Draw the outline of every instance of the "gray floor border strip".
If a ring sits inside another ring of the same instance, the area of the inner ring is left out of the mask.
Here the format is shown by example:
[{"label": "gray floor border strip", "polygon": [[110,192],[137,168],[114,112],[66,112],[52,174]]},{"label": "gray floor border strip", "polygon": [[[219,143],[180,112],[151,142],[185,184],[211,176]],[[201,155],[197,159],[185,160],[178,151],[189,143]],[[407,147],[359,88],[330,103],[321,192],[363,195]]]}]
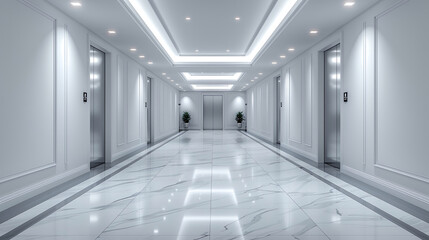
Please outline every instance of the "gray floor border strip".
[{"label": "gray floor border strip", "polygon": [[274,153],[308,173],[314,177],[329,185],[339,191],[368,208],[379,214],[414,235],[422,239],[429,239],[429,235],[428,235],[421,231],[408,224],[388,213],[366,201],[356,196],[352,193],[329,181],[319,176],[310,170],[306,168],[301,166],[269,148],[263,144],[257,139],[247,133],[240,131],[244,135],[249,138],[258,143],[269,150]]},{"label": "gray floor border strip", "polygon": [[181,136],[186,132],[179,132],[178,135],[157,147],[148,151],[148,152],[122,167],[92,184],[76,193],[64,200],[60,202],[29,220],[17,227],[12,230],[1,236],[0,235],[0,240],[10,239],[18,235],[38,222],[42,220],[64,206],[82,195],[103,182],[114,176],[123,170],[127,168],[133,164],[139,161],[151,153],[157,150],[168,143]]}]

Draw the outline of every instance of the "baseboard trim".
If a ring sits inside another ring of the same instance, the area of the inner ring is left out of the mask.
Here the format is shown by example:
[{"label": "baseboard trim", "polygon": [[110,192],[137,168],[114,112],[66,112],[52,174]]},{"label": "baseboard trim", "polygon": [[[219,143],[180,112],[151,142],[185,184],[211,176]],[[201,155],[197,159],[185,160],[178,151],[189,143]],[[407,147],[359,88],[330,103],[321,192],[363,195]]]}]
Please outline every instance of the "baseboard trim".
[{"label": "baseboard trim", "polygon": [[143,143],[136,146],[130,148],[113,154],[112,157],[112,163],[121,158],[127,155],[136,151],[141,148],[145,147],[147,144],[148,143]]},{"label": "baseboard trim", "polygon": [[273,139],[271,139],[267,137],[257,133],[256,132],[249,129],[247,129],[247,132],[252,135],[258,138],[260,138],[266,141],[267,141],[272,144],[273,143]]},{"label": "baseboard trim", "polygon": [[160,142],[171,137],[171,136],[175,136],[174,135],[179,133],[179,131],[177,130],[174,131],[160,136],[159,136],[155,138],[154,137],[154,142]]},{"label": "baseboard trim", "polygon": [[298,149],[289,145],[284,144],[280,144],[281,146],[288,150],[304,157],[310,159],[308,160],[314,161],[314,163],[318,164],[317,158],[316,156],[304,151],[300,149]]},{"label": "baseboard trim", "polygon": [[349,176],[359,180],[363,182],[373,186],[381,190],[391,194],[401,199],[429,211],[429,197],[413,191],[411,191],[405,188],[380,178],[352,168],[344,165],[341,165],[341,172]]},{"label": "baseboard trim", "polygon": [[69,171],[54,176],[46,179],[37,183],[16,191],[5,196],[0,198],[0,212],[31,198],[48,190],[53,188],[82,175],[90,171],[89,165],[85,165],[78,167]]}]

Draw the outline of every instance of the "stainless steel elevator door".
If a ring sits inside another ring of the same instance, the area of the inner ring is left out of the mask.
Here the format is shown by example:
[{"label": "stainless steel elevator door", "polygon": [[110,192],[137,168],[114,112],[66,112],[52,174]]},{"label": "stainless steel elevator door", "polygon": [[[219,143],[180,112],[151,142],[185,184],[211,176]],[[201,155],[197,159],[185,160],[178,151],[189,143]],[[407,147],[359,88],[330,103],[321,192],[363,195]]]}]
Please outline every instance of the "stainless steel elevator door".
[{"label": "stainless steel elevator door", "polygon": [[204,96],[203,99],[203,129],[206,130],[222,130],[223,128],[223,97],[221,96]]},{"label": "stainless steel elevator door", "polygon": [[341,88],[341,51],[339,43],[338,45],[326,51],[324,60],[325,64],[324,89],[324,126],[324,141],[325,163],[332,165],[339,168],[340,166],[340,118]]},{"label": "stainless steel elevator door", "polygon": [[91,167],[96,166],[105,162],[105,53],[91,46],[90,51],[90,91],[89,95],[90,109],[90,125],[91,163]]},{"label": "stainless steel elevator door", "polygon": [[151,98],[152,94],[151,93],[151,89],[152,79],[149,77],[147,77],[146,92],[146,103],[145,103],[147,114],[147,143],[151,143],[152,133],[152,120],[151,107],[152,103]]},{"label": "stainless steel elevator door", "polygon": [[281,77],[279,76],[275,78],[275,84],[276,88],[275,93],[276,104],[275,102],[276,110],[276,120],[275,139],[277,144],[280,144],[281,142],[281,109],[282,105],[281,100]]}]

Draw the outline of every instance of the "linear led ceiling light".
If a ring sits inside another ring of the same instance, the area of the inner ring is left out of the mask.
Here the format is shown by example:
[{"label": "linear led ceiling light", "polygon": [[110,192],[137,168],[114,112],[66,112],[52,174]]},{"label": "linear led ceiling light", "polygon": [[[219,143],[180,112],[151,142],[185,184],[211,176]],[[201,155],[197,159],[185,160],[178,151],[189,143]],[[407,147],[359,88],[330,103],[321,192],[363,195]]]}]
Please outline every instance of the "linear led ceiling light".
[{"label": "linear led ceiling light", "polygon": [[233,84],[193,84],[191,85],[194,90],[231,90],[233,86]]},{"label": "linear led ceiling light", "polygon": [[217,80],[232,81],[236,81],[240,79],[240,78],[243,74],[243,72],[236,72],[236,73],[220,75],[221,74],[213,74],[195,75],[188,72],[182,72],[182,74],[187,81],[209,80]]},{"label": "linear led ceiling light", "polygon": [[143,27],[149,30],[160,46],[175,64],[198,63],[236,63],[249,64],[253,62],[258,54],[274,34],[281,26],[281,24],[286,22],[285,20],[290,18],[292,13],[303,0],[278,0],[252,43],[250,47],[244,56],[232,56],[228,55],[222,56],[210,56],[206,55],[188,56],[180,55],[158,17],[151,5],[149,0],[122,0],[141,25]]}]

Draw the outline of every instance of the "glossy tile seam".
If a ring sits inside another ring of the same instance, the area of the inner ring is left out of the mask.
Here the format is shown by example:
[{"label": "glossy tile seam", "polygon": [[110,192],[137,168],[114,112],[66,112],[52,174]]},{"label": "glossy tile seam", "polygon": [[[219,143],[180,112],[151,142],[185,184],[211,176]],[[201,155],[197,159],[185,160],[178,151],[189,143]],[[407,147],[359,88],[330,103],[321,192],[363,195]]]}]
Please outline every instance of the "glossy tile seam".
[{"label": "glossy tile seam", "polygon": [[[419,226],[413,226],[411,222],[420,222],[418,221],[410,221],[410,224],[388,213],[388,209],[384,210],[377,206],[371,203],[352,193],[352,192],[341,187],[337,184],[318,174],[314,171],[322,171],[304,162],[300,163],[289,158],[283,155],[284,154],[288,155],[281,150],[261,141],[253,136],[247,133],[240,131],[242,134],[260,144],[269,150],[281,157],[285,160],[293,164],[314,177],[332,187],[366,207],[370,209],[404,229],[416,236],[422,239],[429,239],[429,235],[419,229]],[[308,165],[307,167],[303,166],[304,164]],[[397,207],[391,206],[393,208]],[[348,185],[350,184],[344,183]],[[429,223],[426,224],[429,225]]]},{"label": "glossy tile seam", "polygon": [[10,239],[18,235],[35,224],[42,220],[48,216],[84,194],[93,188],[99,185],[117,174],[142,159],[146,156],[160,148],[170,142],[184,134],[186,132],[180,132],[174,136],[165,140],[157,145],[156,144],[151,148],[147,149],[148,151],[141,156],[134,160],[128,163],[123,166],[117,166],[118,170],[113,167],[113,172],[105,176],[81,190],[73,194],[60,202],[45,210],[37,214],[30,219],[17,226],[5,234],[0,236],[0,240],[6,239]]}]

